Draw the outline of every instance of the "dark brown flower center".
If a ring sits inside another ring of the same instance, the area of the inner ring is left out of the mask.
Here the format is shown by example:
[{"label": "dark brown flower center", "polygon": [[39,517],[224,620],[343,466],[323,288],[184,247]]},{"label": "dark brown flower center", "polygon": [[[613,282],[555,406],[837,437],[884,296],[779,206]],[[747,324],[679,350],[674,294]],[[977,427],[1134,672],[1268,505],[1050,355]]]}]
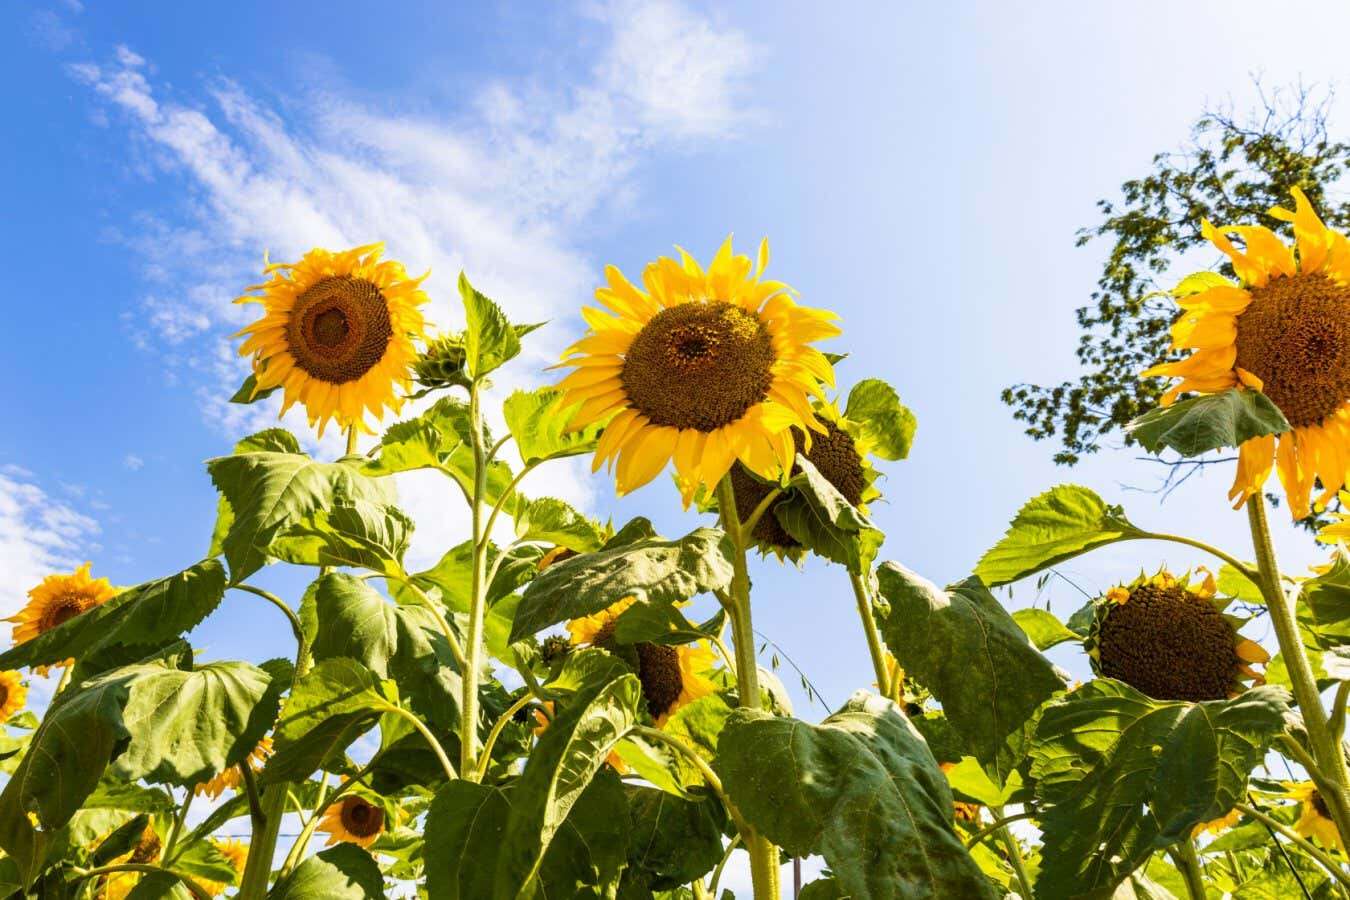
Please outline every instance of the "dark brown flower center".
[{"label": "dark brown flower center", "polygon": [[1323,818],[1330,819],[1331,815],[1329,809],[1324,800],[1318,791],[1313,790],[1310,795],[1309,800],[1317,814]]},{"label": "dark brown flower center", "polygon": [[87,606],[87,599],[78,593],[67,593],[60,597],[47,607],[42,617],[40,630],[44,632],[54,628],[73,618],[86,610]]},{"label": "dark brown flower center", "polygon": [[386,352],[392,329],[387,302],[377,286],[366,280],[349,276],[336,276],[321,280],[302,293],[295,302],[287,327],[287,344],[298,366],[313,377],[334,384],[342,384],[358,379],[380,362]]},{"label": "dark brown flower center", "polygon": [[1121,680],[1154,699],[1198,702],[1226,699],[1234,688],[1241,663],[1235,651],[1234,628],[1209,601],[1179,586],[1167,587],[1146,584],[1134,589],[1125,603],[1111,605],[1101,625],[1099,637],[1099,666],[1103,675]]},{"label": "dark brown flower center", "polygon": [[[654,718],[658,718],[673,707],[683,691],[683,680],[678,651],[675,647],[647,642],[639,642],[631,648],[637,655],[638,667],[637,673],[649,713]],[[615,648],[614,633],[617,622],[616,618],[600,628],[592,640],[592,645],[613,652]]]},{"label": "dark brown flower center", "polygon": [[1276,404],[1295,428],[1320,423],[1350,399],[1350,290],[1320,273],[1272,278],[1265,287],[1252,289],[1252,302],[1237,319],[1237,365],[1259,377],[1264,383],[1263,392]]},{"label": "dark brown flower center", "polygon": [[341,812],[341,821],[344,828],[349,834],[359,838],[366,838],[377,834],[383,829],[384,813],[380,808],[358,797],[349,797],[344,800]]},{"label": "dark brown flower center", "polygon": [[[829,420],[817,419],[826,429],[826,434],[812,433],[812,447],[805,455],[827,480],[853,505],[859,505],[866,486],[866,477],[863,462],[850,435]],[[774,487],[756,478],[739,462],[730,469],[739,519],[743,521],[749,517]],[[760,519],[752,533],[756,540],[767,545],[787,549],[796,548],[800,544],[786,532],[770,508]],[[801,431],[793,429],[797,452],[802,452],[804,441]],[[793,474],[800,470],[794,465]]]},{"label": "dark brown flower center", "polygon": [[158,858],[161,848],[161,843],[157,834],[152,828],[147,827],[140,840],[134,849],[129,862],[141,864],[152,862]]},{"label": "dark brown flower center", "polygon": [[766,399],[772,381],[771,368],[775,360],[771,337],[758,316],[723,301],[686,303],[662,310],[641,329],[628,349],[620,379],[631,404],[656,425],[710,432],[739,420],[754,405]]}]

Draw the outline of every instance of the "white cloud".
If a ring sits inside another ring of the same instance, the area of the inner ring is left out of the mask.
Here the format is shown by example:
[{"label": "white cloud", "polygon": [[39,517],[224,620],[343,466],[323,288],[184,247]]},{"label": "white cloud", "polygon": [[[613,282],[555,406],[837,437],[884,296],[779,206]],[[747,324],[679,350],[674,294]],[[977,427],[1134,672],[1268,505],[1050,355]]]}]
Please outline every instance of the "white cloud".
[{"label": "white cloud", "polygon": [[123,464],[126,469],[133,472],[141,470],[145,464],[144,459],[134,454],[127,454],[123,460]]},{"label": "white cloud", "polygon": [[[154,79],[153,64],[123,46],[109,63],[80,62],[68,68],[74,78],[94,90],[129,128],[138,155],[132,168],[185,183],[185,207],[154,212],[109,235],[139,252],[147,287],[138,307],[124,314],[133,341],[162,355],[174,378],[196,385],[207,420],[233,437],[274,423],[279,397],[247,408],[225,402],[246,371],[228,335],[255,313],[229,302],[257,277],[264,248],[276,259],[293,258],[313,245],[342,246],[380,240],[413,271],[431,270],[429,319],[442,329],[461,322],[453,281],[461,269],[520,322],[550,319],[560,323],[531,337],[526,356],[497,379],[501,391],[542,381],[541,368],[556,357],[600,273],[573,237],[601,213],[623,213],[638,189],[633,174],[645,156],[740,133],[743,82],[757,54],[744,35],[718,25],[674,0],[635,0],[596,6],[587,14],[609,34],[593,65],[570,84],[491,81],[452,117],[401,113],[396,99],[376,107],[348,100],[335,91],[312,93],[287,106],[286,117],[229,79],[211,82],[202,98],[185,99]],[[419,546],[444,548],[462,534],[467,524],[451,494],[417,477],[402,480],[404,500],[419,520]],[[564,464],[532,477],[532,489],[587,503],[585,481]],[[303,416],[294,409],[283,424],[303,434]],[[320,449],[336,454],[339,440],[335,434]]]},{"label": "white cloud", "polygon": [[32,475],[17,467],[6,467],[0,474],[0,616],[12,615],[25,604],[27,591],[53,572],[72,569],[93,555],[99,548],[94,541],[100,529],[96,521],[47,493],[32,480]]}]

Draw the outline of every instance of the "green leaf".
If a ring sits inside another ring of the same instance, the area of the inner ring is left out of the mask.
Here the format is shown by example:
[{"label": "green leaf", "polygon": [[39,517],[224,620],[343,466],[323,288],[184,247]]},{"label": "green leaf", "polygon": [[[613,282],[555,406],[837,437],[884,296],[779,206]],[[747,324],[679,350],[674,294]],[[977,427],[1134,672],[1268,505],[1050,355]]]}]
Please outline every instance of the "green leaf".
[{"label": "green leaf", "polygon": [[1235,448],[1253,438],[1284,433],[1291,428],[1285,416],[1266,395],[1256,390],[1232,388],[1221,393],[1202,395],[1148,411],[1128,424],[1125,431],[1150,452],[1159,453],[1169,448],[1184,457],[1193,457],[1222,448]]},{"label": "green leaf", "polygon": [[1025,608],[1012,612],[1012,618],[1031,640],[1038,650],[1043,651],[1066,641],[1082,641],[1082,637],[1065,626],[1060,620],[1047,610],[1036,608]]},{"label": "green leaf", "polygon": [[798,453],[796,465],[797,473],[790,479],[786,495],[774,505],[772,511],[786,532],[805,547],[818,555],[847,567],[853,573],[868,571],[885,536],[872,525],[866,514],[851,504],[816,468],[805,455]]},{"label": "green leaf", "polygon": [[352,843],[342,843],[309,857],[288,876],[277,883],[268,894],[268,900],[381,900],[385,897],[383,877],[377,864],[367,851]]},{"label": "green leaf", "polygon": [[1107,894],[1154,852],[1188,836],[1195,825],[1222,816],[1245,797],[1248,775],[1263,759],[1272,740],[1282,732],[1289,709],[1287,691],[1269,686],[1250,689],[1231,701],[1192,703],[1153,700],[1118,681],[1099,678],[1049,705],[1042,715],[1030,753],[1032,777],[1040,807],[1044,848],[1036,888],[1037,896],[1071,897]]},{"label": "green leaf", "polygon": [[116,858],[130,852],[139,842],[149,821],[149,815],[138,814],[120,826],[104,839],[90,856],[91,866],[104,866]]},{"label": "green leaf", "polygon": [[1090,489],[1075,485],[1059,485],[1027,502],[1014,519],[1004,537],[982,557],[973,573],[991,587],[1007,584],[1106,544],[1147,536],[1126,520],[1121,507],[1108,505]]},{"label": "green leaf", "polygon": [[560,622],[593,614],[630,595],[641,601],[666,604],[685,601],[701,593],[719,590],[731,583],[732,567],[723,544],[724,534],[718,529],[700,528],[675,541],[652,537],[574,557],[552,565],[526,587],[509,637],[512,643]]},{"label": "green leaf", "polygon": [[561,500],[547,497],[534,500],[518,502],[514,514],[515,533],[518,540],[541,542],[565,547],[577,553],[588,553],[599,549],[604,542],[604,535],[600,526]]},{"label": "green leaf", "polygon": [[[420,469],[436,469],[453,478],[468,497],[473,492],[475,479],[475,457],[472,445],[472,425],[467,404],[455,398],[446,397],[439,400],[419,417],[397,423],[385,431],[375,457],[362,463],[362,471],[369,475],[380,476]],[[493,461],[487,468],[485,502],[493,504],[509,491],[513,476],[509,466],[499,459]],[[484,427],[481,433],[482,444],[489,447],[493,442],[491,433]]]},{"label": "green leaf", "polygon": [[245,379],[238,390],[230,397],[229,402],[246,405],[260,401],[270,396],[282,387],[280,385],[258,391],[256,376],[251,372]]},{"label": "green leaf", "polygon": [[383,505],[392,505],[394,497],[388,485],[365,476],[351,463],[318,463],[305,456],[290,453],[252,452],[208,460],[207,464],[212,480],[229,505],[230,519],[219,544],[230,567],[232,583],[239,583],[268,562],[274,541],[293,525],[303,522],[317,511],[362,501]]},{"label": "green leaf", "polygon": [[717,802],[709,798],[693,800],[681,799],[663,791],[638,785],[625,785],[629,820],[629,867],[639,871],[647,888],[653,890],[668,890],[700,879],[715,868],[723,854],[722,832],[725,816]]},{"label": "green leaf", "polygon": [[347,574],[332,573],[319,577],[303,602],[313,607],[309,617],[317,624],[310,645],[315,661],[347,657],[360,663],[380,679],[393,679],[412,705],[413,710],[440,727],[452,730],[457,725],[462,684],[447,642],[431,614],[422,607],[390,604],[365,581]]},{"label": "green leaf", "polygon": [[336,503],[327,509],[317,509],[285,529],[271,544],[271,554],[281,560],[298,565],[363,568],[383,574],[399,574],[414,525],[412,519],[394,505],[356,499]]},{"label": "green leaf", "polygon": [[721,737],[715,768],[729,797],[749,823],[793,856],[823,855],[845,896],[860,900],[891,898],[993,898],[996,894],[951,828],[952,798],[946,780],[923,740],[893,703],[860,691],[839,711],[817,726],[744,708],[734,712]]},{"label": "green leaf", "polygon": [[330,658],[316,664],[309,672],[297,679],[283,708],[274,735],[274,752],[260,776],[260,783],[267,784],[305,780],[312,773],[334,759],[360,735],[372,728],[396,698],[392,684],[382,681],[368,668],[353,659]]},{"label": "green leaf", "polygon": [[1300,626],[1319,650],[1350,644],[1350,561],[1338,554],[1333,558],[1327,571],[1305,581],[1301,584],[1297,607]]},{"label": "green leaf", "polygon": [[544,461],[589,453],[595,450],[604,426],[600,422],[575,431],[568,428],[578,406],[562,407],[563,392],[554,388],[542,388],[534,391],[517,391],[508,397],[503,405],[503,415],[523,462],[530,466]]},{"label": "green leaf", "polygon": [[521,348],[519,334],[496,303],[473,288],[465,275],[461,272],[458,284],[466,315],[465,347],[467,372],[476,379],[488,374],[519,354]]},{"label": "green leaf", "polygon": [[129,694],[122,712],[123,725],[131,741],[116,759],[112,772],[131,781],[141,780],[184,787],[196,785],[243,761],[277,719],[278,696],[271,688],[272,677],[262,669],[244,662],[215,662],[187,672],[161,663],[126,667],[111,674],[127,680]]},{"label": "green leaf", "polygon": [[821,878],[808,883],[803,886],[797,900],[850,900],[850,895],[845,893],[837,880],[833,878]]},{"label": "green leaf", "polygon": [[974,757],[966,756],[944,773],[954,793],[986,806],[1002,806],[1012,802],[1022,788],[1023,783],[1020,773],[1015,771],[1010,776],[1006,784],[1001,786],[993,781]]},{"label": "green leaf", "polygon": [[[622,612],[615,621],[613,635],[616,642],[625,645],[647,642],[669,645],[679,645],[707,639],[713,634],[721,633],[715,625],[710,629],[690,622],[677,607],[671,605],[637,602]],[[715,616],[712,622],[720,624],[723,616]]]},{"label": "green leaf", "polygon": [[126,900],[193,900],[193,895],[178,877],[168,872],[152,872],[142,875],[126,896]]},{"label": "green leaf", "polygon": [[80,658],[116,646],[152,646],[174,640],[191,629],[215,609],[223,597],[226,582],[224,568],[217,560],[205,560],[175,575],[147,582],[124,590],[104,603],[0,654],[0,668],[9,669],[55,664],[72,657]]},{"label": "green leaf", "polygon": [[845,419],[856,426],[859,433],[852,436],[864,441],[875,455],[883,459],[898,460],[906,458],[911,448],[917,424],[914,414],[900,402],[897,392],[887,383],[879,379],[866,379],[857,383],[850,392],[844,414]]},{"label": "green leaf", "polygon": [[[512,660],[510,634],[519,598],[511,595],[516,588],[534,575],[544,551],[537,546],[513,548],[487,590],[488,606],[485,617],[485,646],[493,657],[509,664]],[[453,613],[468,616],[470,609],[472,566],[472,540],[449,549],[433,568],[412,576],[412,580],[432,599],[441,603]],[[391,593],[405,605],[415,604],[412,593],[396,584],[391,586]],[[486,566],[491,569],[500,553],[494,545],[489,545]]]},{"label": "green leaf", "polygon": [[[224,884],[233,884],[238,881],[239,875],[232,861],[210,840],[205,839],[184,842],[180,839],[176,846],[172,864],[173,869],[184,873],[195,879],[218,882]],[[240,813],[247,814],[247,797],[241,797],[246,803]]]},{"label": "green leaf", "polygon": [[942,705],[947,718],[966,741],[967,752],[979,759],[1002,783],[1020,760],[1037,709],[1065,685],[1050,663],[1032,646],[1024,632],[977,578],[970,578],[946,592],[897,563],[887,562],[876,571],[881,594],[891,605],[882,622],[883,637],[907,675],[922,683]]},{"label": "green leaf", "polygon": [[[641,689],[637,676],[628,672],[596,688],[582,689],[556,714],[529,758],[519,780],[496,868],[495,896],[504,900],[516,897],[518,892],[538,876],[547,850],[572,808],[610,752],[638,721]],[[614,867],[615,879],[624,861],[621,854]]]},{"label": "green leaf", "polygon": [[[1243,603],[1258,606],[1265,606],[1265,601],[1259,586],[1249,578],[1227,563],[1221,565],[1216,581],[1217,590],[1220,595],[1233,598]],[[1254,572],[1256,568],[1254,564],[1251,567]]]}]

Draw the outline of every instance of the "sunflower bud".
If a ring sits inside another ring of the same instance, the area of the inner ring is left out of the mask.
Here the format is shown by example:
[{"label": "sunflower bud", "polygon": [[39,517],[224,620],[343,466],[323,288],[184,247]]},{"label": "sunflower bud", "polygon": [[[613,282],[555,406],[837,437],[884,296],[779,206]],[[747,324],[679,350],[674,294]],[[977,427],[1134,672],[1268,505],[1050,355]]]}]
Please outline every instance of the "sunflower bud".
[{"label": "sunflower bud", "polygon": [[414,363],[415,378],[422,387],[429,389],[438,389],[456,386],[467,387],[470,382],[465,372],[466,355],[463,334],[448,334],[432,339]]}]

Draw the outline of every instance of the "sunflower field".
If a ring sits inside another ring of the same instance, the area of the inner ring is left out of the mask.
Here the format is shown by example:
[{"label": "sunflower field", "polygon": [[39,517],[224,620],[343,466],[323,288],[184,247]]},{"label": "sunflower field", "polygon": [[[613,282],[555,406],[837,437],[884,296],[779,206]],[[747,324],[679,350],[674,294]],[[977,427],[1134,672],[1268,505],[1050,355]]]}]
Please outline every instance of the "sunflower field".
[{"label": "sunflower field", "polygon": [[[882,470],[909,455],[917,421],[894,387],[867,374],[835,316],[769,276],[768,242],[747,256],[726,242],[706,265],[685,252],[651,261],[635,280],[611,266],[581,316],[588,328],[531,390],[490,391],[536,329],[459,277],[465,329],[428,334],[423,283],[375,244],[271,264],[237,301],[259,307],[237,346],[253,370],[232,401],[248,405],[272,394],[304,410],[315,436],[265,429],[205,464],[219,501],[205,559],[129,588],[113,586],[89,564],[33,585],[1,661],[0,896],[46,898],[330,898],[728,900],[727,869],[748,868],[753,899],[1350,897],[1350,777],[1345,738],[1350,678],[1350,520],[1324,526],[1325,564],[1306,574],[1279,570],[1264,488],[1274,473],[1294,518],[1326,508],[1350,479],[1350,245],[1298,191],[1272,215],[1288,233],[1246,223],[1204,226],[1229,263],[1174,286],[1173,358],[1139,375],[1170,380],[1161,404],[1130,424],[1130,436],[1154,455],[1237,450],[1230,499],[1249,521],[1252,546],[1222,548],[1132,517],[1087,487],[1061,483],[1028,500],[967,579],[945,586],[886,558],[868,506],[882,498]],[[857,640],[839,652],[869,658],[875,679],[820,721],[802,720],[756,646],[754,572],[811,556],[830,562]],[[1209,567],[1128,575],[1063,621],[1044,608],[1008,610],[998,589],[1119,541],[1168,541],[1209,556]],[[650,521],[597,522],[555,497],[525,495],[522,480],[538,466],[585,456],[596,479],[618,494],[659,491],[704,521],[687,535],[659,535]],[[419,469],[439,473],[466,506],[472,533],[423,572],[404,567],[413,521],[399,506],[390,475]],[[251,628],[260,609],[295,638],[293,658],[198,662],[191,632],[229,598]],[[303,571],[306,589],[284,598],[254,582],[271,565]],[[1044,652],[1076,644],[1095,677],[1074,683]],[[25,709],[28,672],[61,677],[41,717]],[[346,435],[346,454],[325,460],[305,451],[329,427]],[[1243,627],[1267,616],[1279,645],[1274,659]],[[823,858],[821,876],[793,885],[795,863]]]}]

